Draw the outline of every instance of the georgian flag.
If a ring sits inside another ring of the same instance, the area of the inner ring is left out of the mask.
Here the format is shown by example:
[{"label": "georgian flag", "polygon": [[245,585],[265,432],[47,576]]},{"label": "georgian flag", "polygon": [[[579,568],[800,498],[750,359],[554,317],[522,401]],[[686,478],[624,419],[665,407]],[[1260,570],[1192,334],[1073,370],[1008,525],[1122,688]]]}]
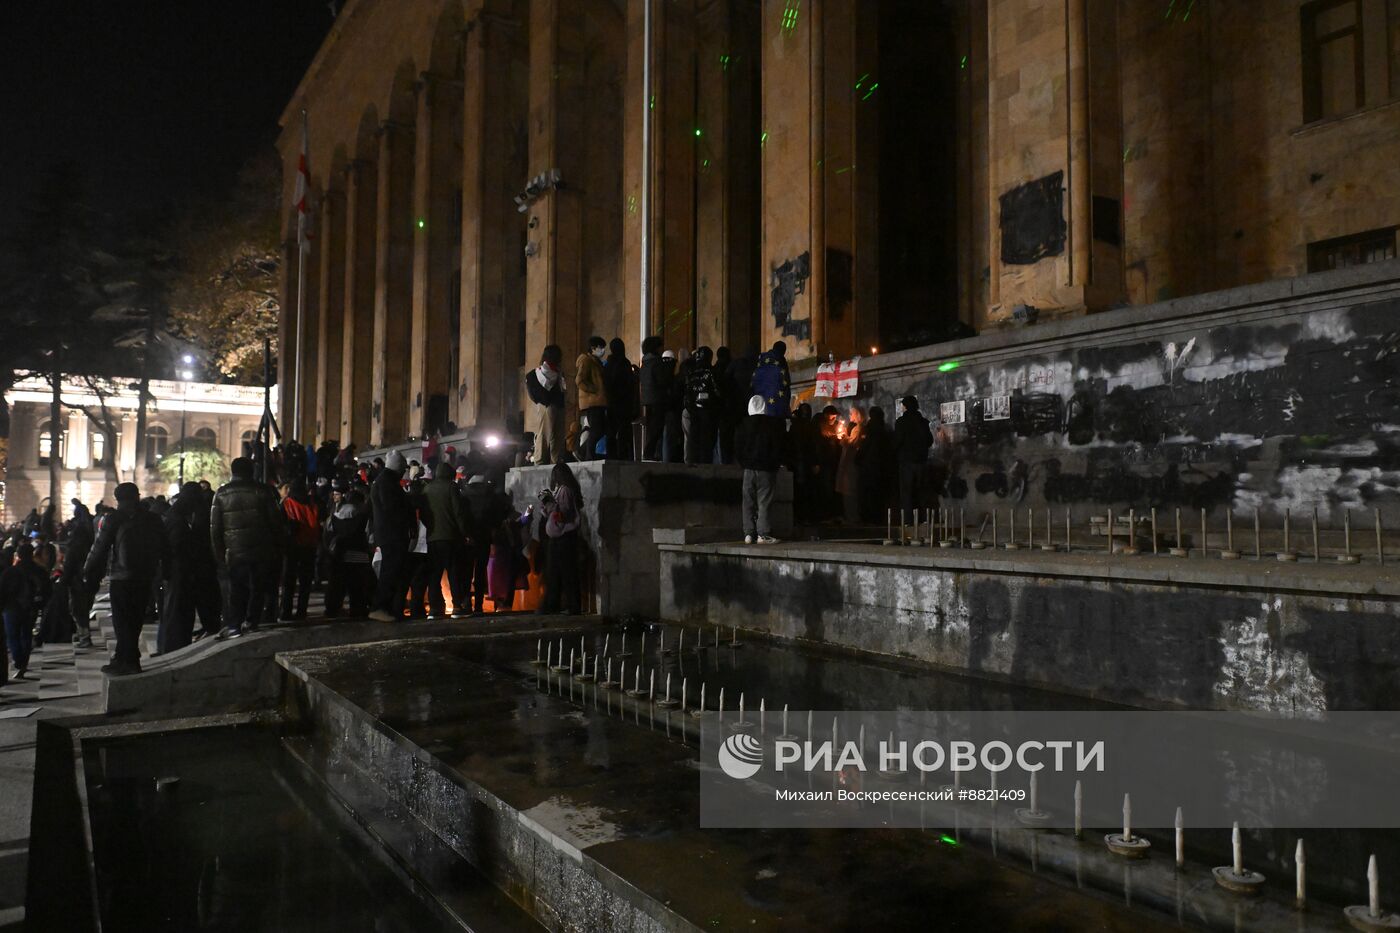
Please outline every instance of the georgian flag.
[{"label": "georgian flag", "polygon": [[310,242],[313,237],[312,226],[312,216],[310,203],[309,144],[309,136],[305,112],[303,114],[302,140],[294,198],[298,212],[297,227],[297,240],[299,249],[304,253],[308,253],[310,249]]}]

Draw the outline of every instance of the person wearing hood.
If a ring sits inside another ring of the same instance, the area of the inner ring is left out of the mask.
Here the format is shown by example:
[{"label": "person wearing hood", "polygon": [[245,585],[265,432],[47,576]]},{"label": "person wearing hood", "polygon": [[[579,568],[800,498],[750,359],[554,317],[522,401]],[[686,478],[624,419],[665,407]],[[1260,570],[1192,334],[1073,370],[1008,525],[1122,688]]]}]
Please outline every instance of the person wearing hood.
[{"label": "person wearing hood", "polygon": [[383,622],[396,622],[402,619],[408,582],[408,557],[417,539],[417,516],[407,493],[400,483],[407,466],[400,451],[392,450],[386,458],[384,468],[374,481],[370,493],[374,541],[381,555],[375,609],[368,615],[370,619]]},{"label": "person wearing hood", "polygon": [[770,350],[760,355],[754,369],[751,379],[751,393],[765,398],[766,414],[772,416],[787,417],[791,403],[790,375],[786,356],[786,343],[780,340],[775,342]]},{"label": "person wearing hood", "polygon": [[737,429],[735,439],[736,457],[743,470],[742,493],[742,522],[745,543],[775,544],[778,540],[772,536],[770,512],[777,486],[777,474],[783,460],[785,436],[783,418],[766,414],[767,402],[764,396],[755,395],[750,398],[747,416]]},{"label": "person wearing hood", "polygon": [[607,458],[612,459],[633,460],[633,424],[640,413],[638,397],[638,380],[637,369],[627,357],[624,340],[614,337],[609,345],[609,353],[604,369],[604,384],[607,406]]},{"label": "person wearing hood", "polygon": [[543,349],[540,364],[525,376],[527,394],[534,408],[531,424],[535,435],[533,462],[536,466],[561,462],[565,450],[564,420],[567,384],[561,371],[562,351],[558,345],[550,344]]},{"label": "person wearing hood", "polygon": [[[139,487],[130,482],[120,484],[115,488],[116,508],[105,516],[84,567],[84,580],[94,590],[104,577],[110,575],[109,593],[111,617],[117,641],[113,661],[101,669],[105,673],[117,676],[136,673],[141,671],[139,640],[153,586],[163,562],[168,559],[168,546],[161,520],[141,507]],[[248,468],[251,473],[251,462],[244,460]]]},{"label": "person wearing hood", "polygon": [[63,579],[66,585],[70,612],[74,626],[73,642],[79,649],[92,647],[90,623],[91,610],[95,594],[86,584],[82,577],[83,567],[95,539],[95,525],[91,513],[82,502],[73,498],[74,514],[69,527],[69,535],[63,552]]},{"label": "person wearing hood", "polygon": [[900,413],[895,422],[893,444],[898,471],[899,507],[902,515],[907,512],[911,513],[921,505],[924,481],[928,463],[928,455],[933,442],[933,436],[927,419],[920,413],[918,399],[912,396],[906,396],[898,402]]},{"label": "person wearing hood", "polygon": [[215,493],[210,514],[210,536],[216,562],[226,573],[228,591],[221,638],[232,638],[256,629],[264,614],[270,581],[275,581],[286,523],[273,487],[254,478],[254,464],[251,459],[239,457],[231,463],[232,478]]},{"label": "person wearing hood", "polygon": [[427,592],[430,613],[437,618],[445,616],[445,604],[441,587],[442,577],[446,574],[455,612],[464,616],[469,597],[463,577],[472,529],[471,516],[467,502],[456,486],[453,466],[439,462],[434,471],[434,478],[427,484],[423,494],[426,514],[428,567]]},{"label": "person wearing hood", "polygon": [[[282,507],[290,532],[290,539],[283,558],[280,615],[281,620],[304,620],[307,616],[310,591],[320,539],[320,513],[318,505],[309,492],[305,478],[298,476],[292,480],[288,495],[282,500]],[[293,608],[294,593],[296,597],[295,612]]]},{"label": "person wearing hood", "polygon": [[580,429],[577,456],[581,462],[597,458],[596,447],[605,435],[608,412],[603,359],[607,351],[607,345],[603,338],[595,335],[589,338],[586,352],[579,355],[576,361],[576,380]]},{"label": "person wearing hood", "polygon": [[708,464],[712,462],[721,403],[720,393],[711,364],[711,349],[705,345],[695,351],[687,371],[682,418],[684,438],[684,462],[688,464]]},{"label": "person wearing hood", "polygon": [[192,643],[196,601],[195,550],[192,546],[194,516],[202,501],[202,492],[196,483],[188,482],[182,486],[162,521],[169,549],[169,559],[163,564],[164,592],[157,632],[157,653],[166,654]]},{"label": "person wearing hood", "polygon": [[342,605],[347,596],[350,616],[362,616],[367,610],[372,572],[368,537],[369,509],[362,488],[348,489],[343,480],[333,484],[331,513],[325,524],[329,569],[329,577],[326,591],[325,614],[329,619],[341,616]]},{"label": "person wearing hood", "polygon": [[653,461],[660,460],[662,442],[674,379],[674,355],[669,359],[663,358],[661,337],[653,335],[644,339],[642,347],[643,351],[640,375],[640,399],[642,410],[643,432],[643,459]]}]

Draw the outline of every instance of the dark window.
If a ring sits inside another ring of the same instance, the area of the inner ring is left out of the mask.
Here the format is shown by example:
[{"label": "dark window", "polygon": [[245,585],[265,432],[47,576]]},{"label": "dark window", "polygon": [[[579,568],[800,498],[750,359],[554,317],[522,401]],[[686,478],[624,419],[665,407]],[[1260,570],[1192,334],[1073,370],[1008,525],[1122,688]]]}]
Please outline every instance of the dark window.
[{"label": "dark window", "polygon": [[1397,227],[1382,229],[1313,243],[1308,245],[1308,272],[1327,271],[1391,259],[1397,257]]},{"label": "dark window", "polygon": [[1346,114],[1400,96],[1400,13],[1400,3],[1395,0],[1314,0],[1301,7],[1302,70],[1304,85],[1304,121],[1310,122]]},{"label": "dark window", "polygon": [[256,445],[256,432],[252,430],[247,430],[241,433],[240,445],[241,457],[252,459],[254,456]]},{"label": "dark window", "polygon": [[192,437],[198,444],[211,450],[218,450],[217,434],[213,428],[204,427],[195,431]]}]

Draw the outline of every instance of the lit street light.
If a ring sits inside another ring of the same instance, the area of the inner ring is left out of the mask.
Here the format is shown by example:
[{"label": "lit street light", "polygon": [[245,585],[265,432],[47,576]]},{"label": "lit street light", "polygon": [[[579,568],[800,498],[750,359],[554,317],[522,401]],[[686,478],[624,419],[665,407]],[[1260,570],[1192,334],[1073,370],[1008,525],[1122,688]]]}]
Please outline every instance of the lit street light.
[{"label": "lit street light", "polygon": [[[194,374],[189,368],[181,371],[179,375],[184,387],[181,414],[181,425],[179,445],[179,487],[183,487],[185,479],[187,406],[188,398],[188,389],[190,381],[194,378]],[[182,360],[187,364],[193,363],[193,357],[187,353]]]}]

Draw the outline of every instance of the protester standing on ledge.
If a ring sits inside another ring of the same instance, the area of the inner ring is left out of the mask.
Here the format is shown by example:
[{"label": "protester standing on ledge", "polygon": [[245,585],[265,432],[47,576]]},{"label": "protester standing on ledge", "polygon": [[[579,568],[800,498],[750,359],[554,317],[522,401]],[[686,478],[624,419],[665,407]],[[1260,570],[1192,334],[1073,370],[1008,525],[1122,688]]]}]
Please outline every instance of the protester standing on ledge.
[{"label": "protester standing on ledge", "polygon": [[[140,673],[139,637],[154,584],[167,553],[167,543],[161,520],[141,507],[139,488],[133,483],[121,483],[115,489],[116,509],[106,514],[84,568],[84,578],[89,586],[95,589],[110,569],[111,582],[109,589],[111,616],[117,642],[113,661],[102,668],[102,672],[117,675]],[[251,477],[252,461],[241,458],[233,462],[236,467],[240,462]]]},{"label": "protester standing on ledge", "polygon": [[751,384],[751,393],[764,397],[767,414],[771,416],[787,417],[790,409],[791,398],[790,377],[786,357],[786,343],[780,340],[775,342],[770,350],[760,355],[754,369]]},{"label": "protester standing on ledge", "polygon": [[735,444],[738,462],[743,468],[742,501],[742,518],[745,543],[778,543],[771,533],[770,511],[776,490],[778,470],[783,459],[784,419],[766,414],[767,400],[761,394],[750,397],[747,416],[736,431]]},{"label": "protester standing on ledge", "polygon": [[898,466],[899,502],[901,513],[910,512],[919,506],[923,475],[927,467],[928,452],[934,440],[927,419],[920,414],[918,398],[906,396],[899,403],[902,409],[896,421],[894,432],[894,450]]},{"label": "protester standing on ledge", "polygon": [[210,514],[210,535],[216,563],[226,569],[227,595],[224,627],[218,637],[228,639],[257,628],[267,601],[268,582],[276,578],[285,524],[276,493],[272,487],[255,479],[253,460],[240,457],[231,462],[232,479],[215,493]]},{"label": "protester standing on ledge", "polygon": [[550,344],[543,349],[539,366],[525,376],[528,397],[535,407],[532,425],[535,434],[534,465],[544,465],[562,461],[565,453],[564,420],[567,384],[561,371],[562,351],[558,345]]},{"label": "protester standing on ledge", "polygon": [[576,380],[580,429],[577,452],[577,457],[581,462],[596,459],[598,455],[596,449],[599,442],[605,437],[608,412],[603,359],[607,351],[607,345],[603,338],[595,335],[589,338],[587,351],[576,358]]},{"label": "protester standing on ledge", "polygon": [[626,356],[625,343],[619,338],[613,338],[609,345],[609,352],[604,371],[604,382],[607,405],[607,459],[633,460],[633,423],[639,414],[637,369]]},{"label": "protester standing on ledge", "polygon": [[640,375],[640,393],[643,427],[643,460],[659,461],[666,420],[666,412],[674,377],[672,363],[662,359],[662,342],[660,337],[653,335],[644,339],[642,346],[643,353]]},{"label": "protester standing on ledge", "polygon": [[545,564],[545,591],[540,611],[546,614],[561,612],[572,615],[579,612],[580,598],[578,532],[583,501],[580,486],[569,467],[563,463],[554,465],[550,478],[551,488],[542,492],[540,498],[545,511],[544,531],[547,550]]}]

